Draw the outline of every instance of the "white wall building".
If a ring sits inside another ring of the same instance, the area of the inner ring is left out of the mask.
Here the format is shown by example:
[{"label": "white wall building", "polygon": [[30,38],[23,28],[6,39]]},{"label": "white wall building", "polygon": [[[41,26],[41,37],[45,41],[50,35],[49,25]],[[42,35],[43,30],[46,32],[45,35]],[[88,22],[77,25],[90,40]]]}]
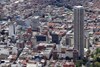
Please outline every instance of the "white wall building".
[{"label": "white wall building", "polygon": [[66,53],[65,53],[67,57],[73,58],[73,50],[66,50]]},{"label": "white wall building", "polygon": [[17,54],[18,52],[17,47],[13,47],[12,50],[12,54]]},{"label": "white wall building", "polygon": [[10,25],[9,28],[9,36],[11,36],[15,34],[15,27],[12,25]]},{"label": "white wall building", "polygon": [[38,26],[40,25],[39,20],[39,16],[36,16],[32,17],[32,18],[31,22],[32,20],[31,24],[32,30],[37,30]]}]

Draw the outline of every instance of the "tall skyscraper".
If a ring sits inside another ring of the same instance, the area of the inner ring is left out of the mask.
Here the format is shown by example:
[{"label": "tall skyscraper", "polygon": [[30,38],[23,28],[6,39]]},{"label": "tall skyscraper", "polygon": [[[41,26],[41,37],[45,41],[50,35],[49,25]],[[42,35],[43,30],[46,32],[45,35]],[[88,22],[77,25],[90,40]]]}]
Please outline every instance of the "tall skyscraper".
[{"label": "tall skyscraper", "polygon": [[14,25],[10,25],[9,28],[9,36],[11,36],[15,34],[15,26]]},{"label": "tall skyscraper", "polygon": [[74,49],[77,49],[79,52],[79,56],[82,60],[84,57],[84,7],[82,6],[75,6],[74,9]]}]

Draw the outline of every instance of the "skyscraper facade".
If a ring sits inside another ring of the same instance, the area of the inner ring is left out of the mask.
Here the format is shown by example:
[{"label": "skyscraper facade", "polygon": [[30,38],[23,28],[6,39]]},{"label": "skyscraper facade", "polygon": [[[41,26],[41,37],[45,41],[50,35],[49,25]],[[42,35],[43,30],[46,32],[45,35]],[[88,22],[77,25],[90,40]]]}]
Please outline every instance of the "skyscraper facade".
[{"label": "skyscraper facade", "polygon": [[9,36],[11,36],[15,34],[15,26],[14,25],[10,25],[9,28]]},{"label": "skyscraper facade", "polygon": [[79,52],[79,56],[82,60],[84,57],[84,7],[82,6],[75,6],[74,9],[74,49],[77,49]]}]

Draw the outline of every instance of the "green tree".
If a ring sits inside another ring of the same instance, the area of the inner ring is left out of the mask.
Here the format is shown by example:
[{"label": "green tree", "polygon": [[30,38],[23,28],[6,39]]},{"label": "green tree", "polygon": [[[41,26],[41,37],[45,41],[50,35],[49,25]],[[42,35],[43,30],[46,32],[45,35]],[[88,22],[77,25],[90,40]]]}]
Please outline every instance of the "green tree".
[{"label": "green tree", "polygon": [[92,59],[94,56],[93,52],[91,55]]},{"label": "green tree", "polygon": [[89,35],[89,37],[94,37],[91,35]]},{"label": "green tree", "polygon": [[83,60],[78,60],[78,62],[75,62],[76,67],[81,67],[83,63]]},{"label": "green tree", "polygon": [[2,17],[0,17],[0,22],[2,19]]},{"label": "green tree", "polygon": [[60,67],[62,66],[58,66],[56,67]]},{"label": "green tree", "polygon": [[94,59],[96,59],[100,56],[96,55],[95,54]]},{"label": "green tree", "polygon": [[100,48],[96,48],[96,50],[95,54],[98,55],[96,54],[100,53]]},{"label": "green tree", "polygon": [[75,63],[76,67],[80,67],[78,63]]},{"label": "green tree", "polygon": [[93,53],[97,55],[99,53],[97,52]]},{"label": "green tree", "polygon": [[81,66],[83,62],[84,61],[80,60],[78,61],[79,65],[80,66]]},{"label": "green tree", "polygon": [[97,61],[100,62],[100,57],[97,57]]},{"label": "green tree", "polygon": [[85,9],[86,12],[89,10]]},{"label": "green tree", "polygon": [[99,50],[99,48],[96,48],[97,53]]},{"label": "green tree", "polygon": [[95,62],[94,65],[96,67],[100,67],[100,63],[99,62]]},{"label": "green tree", "polygon": [[64,7],[67,7],[65,8],[72,9],[72,7],[68,5]]},{"label": "green tree", "polygon": [[89,55],[91,52],[90,48],[86,53],[87,53],[86,57],[88,60]]},{"label": "green tree", "polygon": [[88,56],[89,55],[91,51],[90,48],[87,52]]}]

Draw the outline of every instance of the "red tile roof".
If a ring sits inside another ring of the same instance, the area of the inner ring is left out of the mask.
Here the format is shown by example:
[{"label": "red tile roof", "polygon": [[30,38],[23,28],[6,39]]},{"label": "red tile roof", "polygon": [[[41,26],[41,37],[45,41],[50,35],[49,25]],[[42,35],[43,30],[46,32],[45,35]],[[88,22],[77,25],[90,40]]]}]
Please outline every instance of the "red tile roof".
[{"label": "red tile roof", "polygon": [[96,32],[93,34],[100,35],[100,32]]},{"label": "red tile roof", "polygon": [[54,28],[53,31],[57,31],[58,30]]},{"label": "red tile roof", "polygon": [[31,4],[36,4],[36,2],[31,2]]},{"label": "red tile roof", "polygon": [[54,26],[56,24],[54,23],[47,23],[48,26]]},{"label": "red tile roof", "polygon": [[91,26],[95,26],[95,24],[91,23],[92,24],[88,24]]},{"label": "red tile roof", "polygon": [[100,1],[97,2],[97,3],[92,6],[96,7],[100,7]]},{"label": "red tile roof", "polygon": [[26,60],[24,60],[20,63],[22,64],[26,64]]}]

